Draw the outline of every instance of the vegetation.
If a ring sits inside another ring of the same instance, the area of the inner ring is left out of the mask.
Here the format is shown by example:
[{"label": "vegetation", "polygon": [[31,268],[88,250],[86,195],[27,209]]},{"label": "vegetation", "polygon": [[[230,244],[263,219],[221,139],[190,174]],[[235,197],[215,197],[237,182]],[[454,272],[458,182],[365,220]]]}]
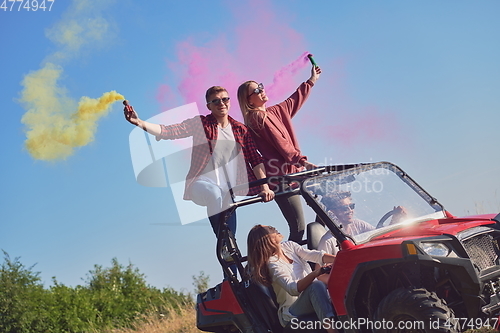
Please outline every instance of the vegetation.
[{"label": "vegetation", "polygon": [[[27,333],[48,332],[52,333],[93,332],[133,332],[137,329],[153,325],[165,325],[167,321],[179,320],[179,332],[190,332],[189,327],[196,332],[194,318],[194,306],[191,294],[180,293],[169,288],[161,290],[146,284],[145,277],[131,263],[126,267],[118,263],[117,259],[113,259],[109,268],[97,265],[90,271],[84,284],[73,287],[65,286],[53,278],[53,285],[45,289],[38,273],[33,271],[33,266],[25,267],[17,258],[13,259],[4,251],[4,260],[0,268],[0,332],[9,333]],[[199,287],[209,280],[202,272],[195,280],[195,287]],[[177,328],[171,327],[157,332],[176,332]],[[136,332],[156,332],[153,330],[144,330]]]},{"label": "vegetation", "polygon": [[195,319],[195,311],[194,307],[186,307],[179,310],[181,311],[176,311],[170,312],[166,317],[157,317],[152,315],[148,316],[145,316],[143,320],[138,321],[136,325],[132,328],[127,328],[115,329],[101,333],[167,333],[165,332],[174,333],[197,333],[201,332],[196,328]]},{"label": "vegetation", "polygon": [[[4,251],[4,261],[0,268],[0,332],[5,333],[117,333],[192,333],[201,332],[196,328],[194,303],[190,294],[180,293],[168,288],[161,290],[147,285],[143,274],[131,264],[125,267],[113,258],[110,269],[96,265],[89,273],[83,286],[69,287],[61,284],[53,277],[53,286],[46,289],[41,282],[38,272],[33,272],[33,266],[27,268],[17,258],[13,259]],[[209,277],[201,271],[198,276],[192,276],[196,294],[204,291],[208,288]],[[485,329],[469,331],[466,333],[493,333],[497,330]]]}]

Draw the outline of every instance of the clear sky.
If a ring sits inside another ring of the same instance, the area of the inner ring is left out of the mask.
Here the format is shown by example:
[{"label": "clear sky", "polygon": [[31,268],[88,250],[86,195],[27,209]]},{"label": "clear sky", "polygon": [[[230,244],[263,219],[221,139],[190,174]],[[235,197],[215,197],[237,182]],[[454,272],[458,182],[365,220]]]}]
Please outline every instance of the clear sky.
[{"label": "clear sky", "polygon": [[[80,284],[94,264],[109,266],[114,256],[123,264],[132,263],[145,274],[150,285],[193,291],[192,276],[202,271],[211,276],[211,286],[219,282],[222,275],[215,257],[215,237],[206,219],[182,226],[171,188],[142,186],[136,182],[128,140],[133,127],[123,119],[121,97],[128,99],[144,120],[174,108],[196,102],[201,113],[208,113],[203,102],[205,90],[212,85],[226,86],[233,100],[231,114],[241,120],[235,94],[238,85],[247,79],[265,83],[273,102],[280,102],[308,77],[310,69],[300,56],[311,51],[323,72],[304,107],[294,119],[302,151],[317,165],[387,160],[398,164],[455,215],[500,212],[500,161],[498,131],[500,120],[500,1],[448,1],[305,1],[301,0],[205,1],[96,1],[45,0],[46,10],[28,10],[26,3],[6,1],[0,11],[0,70],[3,129],[1,135],[0,248],[41,273],[42,280],[49,286],[53,275],[62,283],[73,286]],[[239,209],[237,238],[244,253],[247,231],[256,223],[272,224],[286,234],[287,226],[274,202]],[[94,115],[94,100],[108,92],[110,108]],[[172,118],[182,119],[184,114],[173,112]],[[55,141],[54,150],[43,150]]]}]

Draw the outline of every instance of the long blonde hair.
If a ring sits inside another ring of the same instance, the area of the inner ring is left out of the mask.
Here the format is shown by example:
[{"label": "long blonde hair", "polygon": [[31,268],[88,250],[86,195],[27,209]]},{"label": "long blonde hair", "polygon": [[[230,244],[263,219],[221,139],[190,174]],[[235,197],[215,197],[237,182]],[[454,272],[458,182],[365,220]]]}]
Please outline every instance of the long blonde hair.
[{"label": "long blonde hair", "polygon": [[271,239],[270,234],[274,232],[271,227],[263,226],[259,224],[254,226],[250,231],[247,238],[248,264],[252,280],[267,286],[271,285],[272,279],[267,264],[270,257],[274,255],[280,255],[281,249],[279,244],[277,244]]},{"label": "long blonde hair", "polygon": [[[248,101],[248,86],[252,83],[258,83],[255,81],[251,80],[245,82],[239,86],[237,93],[237,97],[244,121],[245,125],[253,131],[257,136],[258,134],[255,127],[253,127],[255,122],[259,130],[262,128],[264,123],[267,116],[267,113],[260,110],[256,110]],[[263,116],[259,117],[258,112],[264,112]],[[259,118],[262,118],[262,123],[260,124],[257,122]]]}]

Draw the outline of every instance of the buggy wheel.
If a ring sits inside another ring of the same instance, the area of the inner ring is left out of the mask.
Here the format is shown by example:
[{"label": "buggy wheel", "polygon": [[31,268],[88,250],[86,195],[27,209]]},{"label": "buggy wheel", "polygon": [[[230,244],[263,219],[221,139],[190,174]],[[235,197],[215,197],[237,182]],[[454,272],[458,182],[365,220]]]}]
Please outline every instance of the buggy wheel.
[{"label": "buggy wheel", "polygon": [[216,333],[232,333],[239,332],[241,331],[237,329],[237,328],[233,326],[234,327],[228,328],[223,328],[217,329],[217,330],[213,332]]},{"label": "buggy wheel", "polygon": [[459,331],[453,324],[455,323],[453,311],[448,307],[445,301],[440,298],[434,293],[422,288],[414,289],[399,288],[391,292],[380,302],[374,316],[374,331],[386,333],[455,333]]}]

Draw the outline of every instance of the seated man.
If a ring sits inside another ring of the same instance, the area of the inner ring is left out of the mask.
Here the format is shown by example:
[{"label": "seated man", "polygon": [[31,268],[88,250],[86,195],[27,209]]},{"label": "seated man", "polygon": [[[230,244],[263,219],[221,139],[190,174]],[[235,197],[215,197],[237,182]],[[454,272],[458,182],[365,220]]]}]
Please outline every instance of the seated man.
[{"label": "seated man", "polygon": [[[354,213],[355,205],[352,201],[351,194],[348,190],[341,192],[331,193],[324,196],[320,201],[323,203],[328,214],[337,224],[342,229],[345,234],[353,236],[365,232],[370,231],[375,229],[375,227],[368,223],[360,219],[354,218]],[[322,250],[333,255],[337,253],[336,239],[332,235],[331,231],[324,234],[319,243],[318,250]]]},{"label": "seated man", "polygon": [[[329,215],[344,233],[350,236],[354,236],[366,232],[374,230],[376,227],[360,219],[354,218],[355,203],[352,202],[351,194],[348,190],[342,192],[330,193],[324,196],[320,201],[325,205],[325,209]],[[338,250],[336,240],[330,230],[324,234],[319,243],[318,250],[322,250],[332,254],[336,254]],[[392,218],[390,224],[398,223],[407,216],[405,208],[398,206],[393,209]]]}]

